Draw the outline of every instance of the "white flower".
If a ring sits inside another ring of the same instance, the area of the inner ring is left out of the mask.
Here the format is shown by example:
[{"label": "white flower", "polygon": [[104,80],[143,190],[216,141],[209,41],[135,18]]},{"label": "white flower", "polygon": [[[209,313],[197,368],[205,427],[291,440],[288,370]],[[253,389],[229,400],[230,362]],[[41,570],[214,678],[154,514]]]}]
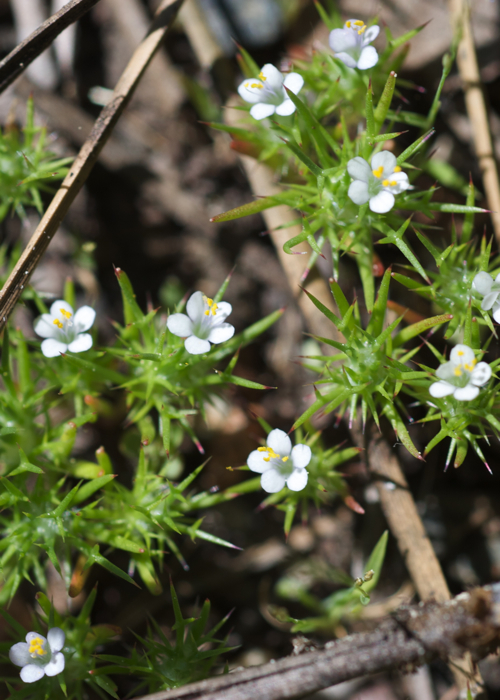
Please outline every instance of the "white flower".
[{"label": "white flower", "polygon": [[201,291],[196,291],[189,299],[186,306],[187,314],[177,313],[170,315],[167,321],[167,328],[175,335],[186,338],[184,348],[192,355],[207,353],[210,349],[210,343],[217,344],[227,341],[234,335],[234,327],[230,324],[224,322],[232,310],[231,304],[224,302],[215,303],[212,299],[206,297]]},{"label": "white flower", "polygon": [[492,374],[490,366],[485,362],[477,362],[474,355],[474,351],[466,345],[457,344],[450,353],[450,360],[439,367],[435,373],[441,381],[432,384],[429,390],[432,397],[441,398],[453,394],[454,398],[460,401],[471,401],[479,395],[479,387],[484,386],[489,380]]},{"label": "white flower", "polygon": [[499,273],[493,281],[492,276],[485,272],[479,272],[475,277],[473,281],[473,288],[484,297],[481,304],[481,309],[486,310],[493,309],[493,317],[496,322],[500,324],[500,301],[498,298],[500,295],[500,275]]},{"label": "white flower", "polygon": [[26,642],[14,643],[9,652],[9,657],[12,663],[22,667],[20,674],[21,679],[26,683],[32,683],[41,679],[44,675],[54,676],[62,672],[65,666],[65,658],[61,650],[64,646],[65,634],[60,628],[55,627],[49,630],[46,638],[36,632],[29,632],[26,636]]},{"label": "white flower", "polygon": [[358,156],[348,161],[347,166],[348,173],[354,180],[349,187],[348,195],[353,202],[359,205],[369,202],[370,210],[376,213],[387,213],[395,204],[395,195],[410,188],[408,177],[397,164],[396,157],[388,151],[381,151],[373,156],[371,160],[371,167],[365,159]]},{"label": "white flower", "polygon": [[281,116],[292,115],[296,107],[286,93],[285,87],[295,94],[299,94],[304,82],[302,76],[294,72],[290,73],[285,76],[272,64],[265,64],[262,69],[258,78],[245,79],[238,88],[238,93],[245,101],[254,104],[249,113],[255,120],[261,120],[275,113]]},{"label": "white flower", "polygon": [[360,20],[352,19],[347,21],[342,29],[335,29],[330,33],[329,42],[331,48],[337,58],[350,68],[357,68],[361,70],[365,70],[374,67],[378,60],[378,54],[375,48],[368,45],[375,40],[380,31],[379,26],[375,25],[369,28]]},{"label": "white flower", "polygon": [[273,493],[280,491],[286,484],[291,491],[300,491],[304,489],[308,480],[308,473],[306,468],[311,459],[311,449],[307,445],[299,444],[292,448],[292,444],[288,435],[283,430],[275,429],[268,434],[266,447],[260,447],[249,454],[247,464],[251,471],[262,474],[261,485],[266,492]]},{"label": "white flower", "polygon": [[42,353],[47,357],[55,357],[68,350],[76,353],[86,351],[92,347],[92,336],[85,332],[91,328],[95,320],[96,312],[90,306],[82,306],[74,315],[73,308],[63,300],[57,300],[51,306],[49,314],[44,314],[35,322],[34,329],[37,334],[45,339],[41,345]]}]

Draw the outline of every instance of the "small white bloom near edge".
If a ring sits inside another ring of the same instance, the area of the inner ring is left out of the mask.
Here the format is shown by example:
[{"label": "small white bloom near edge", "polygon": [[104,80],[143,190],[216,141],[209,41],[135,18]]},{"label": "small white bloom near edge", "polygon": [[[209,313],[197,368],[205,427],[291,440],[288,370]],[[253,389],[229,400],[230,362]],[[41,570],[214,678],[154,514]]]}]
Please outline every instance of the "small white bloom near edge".
[{"label": "small white bloom near edge", "polygon": [[355,19],[349,19],[344,25],[344,27],[332,30],[329,37],[329,44],[336,57],[340,60],[347,66],[351,68],[357,68],[361,70],[366,70],[375,66],[378,61],[378,54],[375,48],[369,45],[378,37],[380,29],[378,25],[374,25],[368,28],[366,24],[361,20]]},{"label": "small white bloom near edge", "polygon": [[268,435],[265,447],[261,447],[251,452],[247,460],[247,464],[251,471],[262,474],[261,485],[264,490],[269,493],[275,493],[282,490],[286,486],[293,491],[300,491],[304,489],[308,480],[308,473],[306,469],[311,459],[312,454],[309,445],[299,444],[292,448],[292,444],[288,435],[282,430],[274,429]]},{"label": "small white bloom near edge", "polygon": [[397,158],[389,151],[382,151],[372,156],[371,165],[363,158],[359,156],[348,161],[347,166],[348,173],[354,180],[349,187],[348,196],[355,204],[362,205],[369,202],[369,209],[375,213],[387,213],[394,205],[396,195],[410,188],[408,177],[397,164]]},{"label": "small white bloom near edge", "polygon": [[294,72],[284,75],[272,64],[265,64],[262,69],[258,78],[245,79],[238,87],[238,93],[245,101],[253,104],[249,114],[256,120],[261,120],[276,113],[281,116],[287,116],[293,114],[295,110],[295,106],[284,88],[286,88],[295,94],[299,93],[304,83],[302,76]]},{"label": "small white bloom near edge", "polygon": [[20,674],[21,679],[28,684],[41,679],[44,675],[51,676],[57,675],[63,671],[65,666],[65,658],[62,652],[65,640],[65,633],[58,627],[49,629],[47,638],[36,632],[28,632],[26,636],[26,642],[20,642],[12,646],[9,652],[9,660],[16,665],[22,667]]},{"label": "small white bloom near edge", "polygon": [[492,374],[490,366],[485,362],[476,362],[474,351],[469,347],[462,344],[457,344],[450,353],[450,360],[437,368],[436,374],[440,381],[433,383],[428,390],[432,397],[441,398],[451,395],[458,401],[472,401],[479,395],[480,388],[488,382]]},{"label": "small white bloom near edge", "polygon": [[41,345],[42,354],[50,359],[68,351],[77,353],[89,350],[92,346],[92,337],[87,331],[92,327],[97,313],[90,306],[83,306],[74,313],[73,308],[63,300],[57,300],[50,306],[50,313],[41,315],[34,324],[35,333],[44,339]]},{"label": "small white bloom near edge", "polygon": [[177,313],[170,315],[167,321],[167,327],[171,333],[179,337],[185,338],[185,348],[189,354],[202,354],[209,351],[211,343],[218,344],[229,340],[234,334],[235,328],[230,324],[224,322],[233,309],[228,302],[215,302],[200,291],[196,291],[189,299],[186,306],[187,314]]}]

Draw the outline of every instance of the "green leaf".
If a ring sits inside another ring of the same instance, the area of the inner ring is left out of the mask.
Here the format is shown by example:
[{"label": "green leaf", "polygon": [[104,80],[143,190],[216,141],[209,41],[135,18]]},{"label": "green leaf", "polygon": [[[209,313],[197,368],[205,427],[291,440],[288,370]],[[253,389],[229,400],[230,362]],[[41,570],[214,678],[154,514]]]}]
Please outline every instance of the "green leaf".
[{"label": "green leaf", "polygon": [[143,319],[144,315],[136,301],[132,285],[126,273],[119,268],[115,268],[115,273],[122,293],[125,322],[127,325]]},{"label": "green leaf", "polygon": [[263,197],[248,203],[222,213],[211,218],[209,222],[222,222],[234,220],[258,213],[275,206],[278,206],[281,202],[276,200],[274,197]]},{"label": "green leaf", "polygon": [[317,165],[295,144],[289,140],[282,138],[288,147],[301,162],[318,178],[323,176],[323,172],[321,168]]},{"label": "green leaf", "polygon": [[375,124],[375,133],[379,132],[381,127],[387,116],[391,103],[396,83],[396,75],[392,70],[385,84],[383,92],[375,110],[374,116]]},{"label": "green leaf", "polygon": [[417,336],[433,327],[447,322],[454,318],[452,314],[443,314],[429,318],[410,325],[400,331],[393,340],[394,347],[398,347],[405,344],[410,339]]},{"label": "green leaf", "polygon": [[391,277],[391,268],[388,268],[385,272],[380,286],[376,301],[374,305],[371,319],[366,329],[372,336],[377,337],[382,332],[387,306],[388,295]]},{"label": "green leaf", "polygon": [[80,487],[77,494],[72,503],[77,504],[83,502],[101,488],[102,488],[112,481],[117,476],[112,474],[105,474],[107,475],[100,476],[89,481]]}]

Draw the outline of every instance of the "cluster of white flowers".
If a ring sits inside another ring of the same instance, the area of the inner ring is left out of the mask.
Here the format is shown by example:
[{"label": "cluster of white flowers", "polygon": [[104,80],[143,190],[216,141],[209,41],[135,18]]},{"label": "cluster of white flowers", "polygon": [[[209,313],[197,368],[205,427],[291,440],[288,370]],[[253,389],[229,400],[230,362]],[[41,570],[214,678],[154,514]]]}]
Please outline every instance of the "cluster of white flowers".
[{"label": "cluster of white flowers", "polygon": [[368,28],[366,24],[361,20],[355,19],[350,19],[345,23],[343,28],[334,29],[330,34],[329,39],[329,44],[336,57],[349,67],[364,70],[374,67],[378,61],[378,54],[375,48],[369,45],[377,38],[380,30],[379,26],[375,25]]},{"label": "cluster of white flowers", "polygon": [[92,327],[97,313],[89,306],[83,306],[75,313],[70,305],[63,300],[57,300],[51,305],[50,313],[41,315],[34,325],[34,330],[40,337],[45,338],[41,345],[41,349],[44,356],[52,358],[68,351],[76,353],[86,351],[92,347],[92,337],[87,331]]},{"label": "cluster of white flowers", "polygon": [[432,397],[441,398],[451,395],[459,401],[473,401],[479,394],[480,388],[490,380],[492,373],[490,366],[485,362],[477,362],[474,352],[468,345],[458,344],[451,351],[449,361],[443,364],[437,369],[436,374],[440,381],[433,383],[429,390]]},{"label": "cluster of white flowers", "polygon": [[262,474],[261,485],[264,490],[269,493],[279,492],[286,486],[293,491],[302,491],[308,483],[308,473],[306,468],[312,458],[310,446],[299,444],[292,448],[292,444],[288,435],[282,430],[274,429],[268,435],[265,447],[261,447],[251,452],[247,460],[247,464],[251,471]]},{"label": "cluster of white flowers", "polygon": [[355,180],[349,186],[348,195],[355,204],[362,205],[368,202],[370,210],[376,213],[387,213],[394,205],[396,195],[410,188],[409,178],[397,164],[397,158],[389,151],[382,151],[372,156],[371,165],[363,158],[358,156],[350,160],[347,165],[348,174]]},{"label": "cluster of white flowers", "polygon": [[65,640],[65,633],[59,628],[55,627],[50,629],[47,634],[47,638],[36,632],[29,632],[26,636],[26,642],[20,642],[13,645],[9,652],[9,658],[12,663],[21,667],[20,676],[25,683],[32,683],[41,679],[44,675],[51,676],[57,675],[65,669],[65,658],[62,652]]},{"label": "cluster of white flowers", "polygon": [[238,93],[247,102],[253,104],[249,114],[255,119],[259,121],[276,113],[281,116],[287,116],[293,114],[295,110],[295,106],[287,94],[285,88],[297,95],[300,91],[304,82],[303,78],[298,73],[292,72],[285,76],[272,64],[265,64],[258,77],[244,80],[238,88]]},{"label": "cluster of white flowers", "polygon": [[206,353],[210,350],[210,343],[217,344],[227,341],[234,335],[235,328],[225,321],[232,311],[232,306],[227,302],[215,302],[200,291],[196,291],[189,299],[186,306],[187,314],[177,313],[170,315],[167,321],[167,328],[175,335],[186,339],[184,344],[187,352],[194,355]]}]

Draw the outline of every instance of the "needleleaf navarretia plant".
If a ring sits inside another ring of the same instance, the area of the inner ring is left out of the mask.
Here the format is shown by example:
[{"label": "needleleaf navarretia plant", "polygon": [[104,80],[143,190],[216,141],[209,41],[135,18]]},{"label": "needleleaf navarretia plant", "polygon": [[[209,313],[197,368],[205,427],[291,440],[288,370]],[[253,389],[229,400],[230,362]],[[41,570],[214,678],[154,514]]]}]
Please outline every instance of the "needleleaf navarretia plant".
[{"label": "needleleaf navarretia plant", "polygon": [[[329,50],[296,60],[286,73],[269,63],[261,67],[241,48],[240,126],[211,125],[232,135],[234,148],[267,164],[283,184],[282,191],[216,216],[213,221],[228,221],[286,203],[296,211],[303,230],[284,245],[287,254],[304,241],[311,247],[303,283],[320,255],[331,259],[331,307],[306,292],[325,320],[325,336],[316,338],[324,348],[302,362],[315,376],[313,401],[294,421],[292,437],[258,419],[268,436],[238,469],[258,473],[225,490],[196,488],[205,461],[188,471],[180,444],[187,438],[204,454],[196,427],[230,384],[254,390],[271,389],[237,374],[238,351],[264,333],[285,312],[280,308],[244,330],[226,322],[233,308],[224,298],[230,277],[212,298],[196,290],[173,308],[142,310],[126,272],[115,268],[123,304],[122,320],[112,319],[116,339],[104,347],[98,341],[95,309],[79,300],[71,280],[66,284],[64,298],[48,300],[34,288],[26,288],[23,299],[33,313],[34,331],[43,341],[29,339],[12,323],[3,335],[1,360],[0,427],[1,490],[0,495],[0,604],[7,605],[24,581],[38,589],[39,612],[28,631],[3,610],[13,641],[0,647],[14,667],[7,681],[11,698],[86,698],[89,688],[99,697],[118,697],[114,676],[133,676],[136,693],[155,692],[207,677],[221,654],[229,651],[227,640],[216,638],[225,618],[208,631],[210,604],[206,600],[196,618],[184,619],[173,584],[170,591],[175,620],[175,644],[155,620],[125,656],[104,653],[103,644],[120,636],[120,629],[90,624],[96,589],[91,590],[79,614],[61,616],[48,599],[48,562],[59,573],[72,599],[84,591],[91,568],[97,579],[102,568],[129,586],[143,587],[153,596],[163,592],[162,571],[167,557],[174,557],[187,569],[182,545],[186,537],[233,549],[235,544],[214,534],[202,521],[208,510],[252,492],[266,492],[260,508],[273,506],[282,511],[284,533],[289,534],[298,509],[304,522],[312,510],[340,498],[357,514],[364,511],[351,495],[339,467],[361,451],[353,446],[326,447],[314,423],[317,414],[348,418],[349,424],[387,421],[410,454],[420,461],[443,440],[448,440],[447,465],[461,466],[471,446],[487,466],[480,443],[500,436],[497,371],[500,360],[488,361],[489,343],[498,341],[494,322],[500,321],[500,261],[491,257],[491,242],[474,237],[474,215],[481,212],[472,183],[465,187],[464,204],[436,201],[437,184],[425,188],[421,172],[436,172],[429,154],[443,83],[453,63],[454,48],[443,62],[443,77],[427,116],[399,108],[400,70],[408,43],[423,27],[395,39],[386,27],[385,46],[376,23],[330,16],[317,5],[329,32]],[[29,204],[41,211],[45,179],[63,176],[66,160],[55,160],[45,148],[45,132],[34,127],[32,100],[23,131],[7,128],[1,136],[0,219],[10,210],[21,216]],[[285,616],[295,631],[333,630],[342,619],[357,614],[379,579],[387,541],[383,535],[358,580],[329,570],[327,580],[342,580],[345,588],[320,601],[310,590],[318,577],[307,561],[310,587],[293,568],[278,581],[277,594],[303,604],[316,616],[302,620]],[[80,428],[117,413],[120,420],[120,449],[134,464],[133,479],[122,478],[107,449],[99,446],[93,459],[81,459],[74,448]],[[409,406],[421,423],[436,424],[434,436],[422,450],[416,445],[408,420]],[[342,258],[357,268],[364,298],[350,296],[342,279]],[[423,299],[432,312],[425,316],[393,301],[403,287]],[[454,214],[450,240],[443,244],[432,223],[435,213]],[[383,246],[391,246],[397,261],[376,278],[373,267]],[[1,249],[5,269],[13,268],[21,251]],[[430,339],[439,330],[446,348],[443,354]],[[451,184],[464,193],[464,178],[453,172]]]}]

